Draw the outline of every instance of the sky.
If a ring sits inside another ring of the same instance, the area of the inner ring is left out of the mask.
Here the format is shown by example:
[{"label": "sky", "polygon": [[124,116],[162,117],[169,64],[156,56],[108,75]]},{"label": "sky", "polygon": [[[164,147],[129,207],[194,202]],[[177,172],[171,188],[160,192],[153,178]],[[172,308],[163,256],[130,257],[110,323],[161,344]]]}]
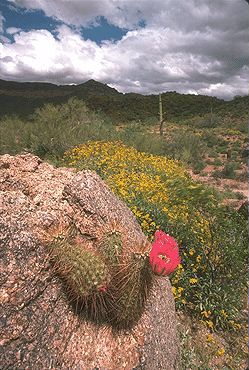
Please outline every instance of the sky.
[{"label": "sky", "polygon": [[248,85],[249,67],[249,3],[245,0],[29,0],[0,0],[0,79],[16,81],[24,81],[49,82],[57,84],[79,84],[91,79],[107,84],[121,92],[133,92],[145,94],[156,94],[160,92],[175,91],[181,93],[210,95],[225,99],[231,99],[237,95],[247,95],[249,91]]}]

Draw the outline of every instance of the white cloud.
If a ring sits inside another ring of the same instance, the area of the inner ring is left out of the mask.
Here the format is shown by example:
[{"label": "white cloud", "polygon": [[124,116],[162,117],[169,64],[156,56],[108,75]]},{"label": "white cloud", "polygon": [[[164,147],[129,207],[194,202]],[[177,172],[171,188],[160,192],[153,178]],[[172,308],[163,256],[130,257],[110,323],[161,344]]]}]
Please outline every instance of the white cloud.
[{"label": "white cloud", "polygon": [[1,58],[0,65],[0,75],[3,79],[6,75],[10,78],[25,80],[45,80],[57,83],[61,83],[74,82],[74,79],[78,80],[87,79],[93,70],[93,62],[97,67],[96,56],[96,44],[90,41],[83,41],[78,34],[73,33],[68,27],[64,26],[59,29],[58,40],[48,30],[35,30],[28,32],[22,32],[14,35],[14,43],[0,46],[0,53],[1,57],[7,57],[11,58],[7,60]]},{"label": "white cloud", "polygon": [[[235,95],[248,93],[246,74],[249,57],[248,36],[248,5],[242,0],[212,2],[201,0],[177,1],[169,0],[139,1],[121,0],[76,0],[72,1],[50,0],[12,0],[12,2],[20,6],[43,9],[47,15],[57,17],[63,21],[77,26],[94,22],[97,16],[105,15],[110,23],[131,28],[122,39],[116,42],[106,41],[99,45],[92,41],[83,39],[79,31],[73,30],[65,25],[58,28],[57,33],[44,30],[21,31],[12,27],[6,30],[14,36],[14,42],[0,44],[0,78],[24,81],[47,81],[61,84],[72,83],[80,83],[92,78],[109,84],[123,92],[155,93],[172,90],[185,93],[193,92],[229,98]],[[145,19],[146,28],[134,28],[140,19]]]},{"label": "white cloud", "polygon": [[[97,17],[102,16],[106,17],[111,24],[121,27],[132,29],[143,19],[149,27],[167,27],[175,29],[181,29],[187,32],[196,29],[205,29],[206,27],[223,29],[228,27],[231,31],[243,27],[243,24],[248,25],[248,6],[244,0],[221,0],[217,1],[197,0],[190,0],[186,1],[182,0],[139,0],[135,1],[129,0],[30,0],[9,0],[9,2],[17,6],[25,8],[29,10],[34,9],[42,9],[47,16],[56,18],[68,24],[72,24],[77,26],[88,25],[95,21]],[[240,17],[240,22],[237,21]]]},{"label": "white cloud", "polygon": [[5,19],[0,11],[0,33],[3,32],[3,28]]},{"label": "white cloud", "polygon": [[59,0],[10,0],[11,3],[17,6],[25,8],[29,10],[39,9],[43,10],[46,15],[60,20],[68,24],[79,26],[87,26],[96,23],[98,17],[103,16],[107,18],[111,23],[121,27],[131,27],[137,23],[139,17],[137,15],[138,13],[135,9],[135,15],[133,15],[134,4],[128,0],[72,0],[74,1],[67,0],[63,1]]},{"label": "white cloud", "polygon": [[11,35],[15,34],[21,31],[21,28],[11,27],[10,27],[6,29],[6,33],[10,34]]}]

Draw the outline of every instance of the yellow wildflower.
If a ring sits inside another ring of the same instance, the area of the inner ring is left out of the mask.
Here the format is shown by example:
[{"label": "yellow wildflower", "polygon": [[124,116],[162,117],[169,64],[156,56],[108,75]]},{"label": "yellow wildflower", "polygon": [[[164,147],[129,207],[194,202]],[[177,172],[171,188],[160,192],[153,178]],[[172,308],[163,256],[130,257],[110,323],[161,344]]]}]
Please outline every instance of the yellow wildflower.
[{"label": "yellow wildflower", "polygon": [[202,258],[199,254],[196,258],[196,261],[199,263],[201,260]]},{"label": "yellow wildflower", "polygon": [[222,317],[223,315],[226,319],[228,316],[228,315],[224,309],[222,309],[221,311]]},{"label": "yellow wildflower", "polygon": [[207,320],[209,321],[206,321],[206,325],[211,329],[213,329],[214,325],[212,321],[211,320]]},{"label": "yellow wildflower", "polygon": [[184,268],[182,264],[179,264],[178,266],[178,270],[184,270]]},{"label": "yellow wildflower", "polygon": [[204,317],[209,318],[211,314],[211,311],[210,310],[206,311],[207,310],[201,312],[201,313]]},{"label": "yellow wildflower", "polygon": [[223,347],[221,348],[217,351],[217,355],[222,356],[225,354],[225,350]]},{"label": "yellow wildflower", "polygon": [[196,278],[190,278],[189,280],[190,284],[196,284],[198,281],[198,279]]},{"label": "yellow wildflower", "polygon": [[206,341],[211,343],[215,343],[215,341],[212,334],[210,333],[206,335]]},{"label": "yellow wildflower", "polygon": [[192,247],[189,251],[189,255],[191,256],[194,255],[195,251]]},{"label": "yellow wildflower", "polygon": [[176,294],[176,287],[172,287],[172,292],[175,296]]}]

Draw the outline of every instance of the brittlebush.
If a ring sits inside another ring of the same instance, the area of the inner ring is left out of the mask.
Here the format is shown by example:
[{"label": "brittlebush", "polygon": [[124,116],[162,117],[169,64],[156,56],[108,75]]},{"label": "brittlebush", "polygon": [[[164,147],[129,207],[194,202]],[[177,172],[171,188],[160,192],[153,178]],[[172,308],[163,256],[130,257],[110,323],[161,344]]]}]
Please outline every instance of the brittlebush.
[{"label": "brittlebush", "polygon": [[65,153],[64,159],[66,163],[79,169],[90,169],[96,171],[105,181],[117,196],[125,201],[136,217],[144,232],[151,241],[156,230],[160,229],[175,237],[179,243],[182,262],[171,278],[177,308],[199,317],[211,331],[220,328],[239,329],[240,308],[241,296],[244,292],[245,286],[245,276],[247,235],[244,222],[238,214],[219,205],[214,192],[201,184],[193,181],[180,162],[163,157],[140,152],[133,148],[125,146],[122,142],[107,142],[97,141],[84,144]]}]

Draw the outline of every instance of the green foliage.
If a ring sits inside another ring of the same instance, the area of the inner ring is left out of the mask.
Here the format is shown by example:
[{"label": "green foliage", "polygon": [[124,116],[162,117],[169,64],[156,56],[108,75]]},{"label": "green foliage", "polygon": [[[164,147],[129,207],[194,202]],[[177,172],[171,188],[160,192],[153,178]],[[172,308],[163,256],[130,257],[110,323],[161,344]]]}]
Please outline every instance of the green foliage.
[{"label": "green foliage", "polygon": [[203,130],[201,136],[202,140],[204,140],[208,148],[212,148],[215,146],[221,145],[225,145],[227,144],[225,140],[220,137],[214,130],[205,130],[207,129]]},{"label": "green foliage", "polygon": [[7,117],[3,118],[0,122],[0,154],[8,153],[10,154],[14,154],[22,150],[25,150],[27,146],[26,145],[29,139],[30,135],[30,128],[28,124],[19,118],[14,116],[12,117]]},{"label": "green foliage", "polygon": [[[13,111],[25,119],[37,109],[48,103],[58,105],[66,102],[69,98],[74,97],[84,101],[87,106],[92,110],[103,113],[110,119],[115,122],[142,121],[150,119],[158,120],[158,95],[144,95],[132,93],[123,94],[112,88],[93,80],[88,81],[82,84],[74,86],[57,86],[52,84],[34,83],[20,83],[4,81],[0,81],[0,88],[3,92],[0,96],[0,100],[1,110],[0,115],[13,114]],[[247,132],[246,124],[248,119],[247,108],[248,110],[248,96],[234,98],[232,101],[226,101],[209,96],[185,94],[181,94],[174,92],[162,93],[162,101],[167,120],[178,122],[189,120],[198,127],[216,127],[221,125],[225,125],[233,128],[236,126],[241,132]],[[213,112],[211,117],[211,108],[212,106]]]},{"label": "green foliage", "polygon": [[[182,264],[184,268],[176,273],[172,280],[173,284],[177,285],[176,296],[177,307],[202,316],[202,319],[210,329],[219,328],[224,328],[237,329],[236,321],[240,316],[240,310],[243,294],[245,294],[246,278],[247,240],[245,222],[237,213],[223,207],[219,207],[209,212],[206,207],[204,215],[210,236],[211,243],[202,247],[201,243],[193,244],[193,238],[189,237],[189,233],[186,229],[183,234],[179,229],[178,232],[183,239],[183,243],[187,246],[192,238],[192,247],[184,250]],[[179,296],[179,287],[183,287],[183,293]]]},{"label": "green foliage", "polygon": [[165,145],[164,140],[160,137],[146,133],[146,132],[141,124],[137,122],[132,122],[126,126],[124,130],[120,132],[116,137],[127,145],[131,146],[137,149],[137,150],[158,155],[163,154]]},{"label": "green foliage", "polygon": [[221,173],[221,177],[232,179],[234,179],[236,176],[235,170],[238,168],[238,164],[235,162],[226,162],[223,169],[222,169]]},{"label": "green foliage", "polygon": [[52,159],[55,162],[59,162],[65,151],[81,143],[91,140],[120,140],[140,150],[156,154],[162,154],[164,143],[162,138],[148,134],[142,125],[137,122],[132,122],[127,125],[121,130],[117,130],[116,127],[101,114],[97,114],[89,110],[83,101],[75,98],[71,98],[65,103],[61,105],[56,105],[48,104],[41,108],[38,108],[35,112],[29,119],[24,121],[17,117],[5,117],[0,120],[0,154],[6,153],[15,154],[22,151],[29,151],[42,158]]},{"label": "green foliage", "polygon": [[23,150],[29,151],[43,158],[53,157],[59,159],[67,149],[78,144],[80,142],[99,139],[104,137],[106,139],[111,138],[114,133],[113,126],[108,122],[104,121],[101,116],[90,111],[83,102],[74,98],[70,98],[67,103],[60,105],[56,105],[48,104],[43,107],[36,110],[29,121],[23,121],[17,118],[4,117],[0,122],[0,152],[15,154]]},{"label": "green foliage", "polygon": [[221,160],[220,159],[216,159],[215,161],[214,159],[213,165],[217,166],[221,166],[222,164]]},{"label": "green foliage", "polygon": [[213,128],[219,126],[220,122],[219,117],[215,114],[207,113],[200,117],[196,117],[193,121],[192,119],[192,123],[195,127],[202,128]]},{"label": "green foliage", "polygon": [[[119,143],[90,142],[67,153],[68,162],[80,168],[94,168],[111,187],[116,194],[124,200],[134,213],[143,230],[152,241],[155,230],[159,228],[175,237],[180,245],[182,263],[171,278],[177,308],[197,317],[205,323],[209,329],[228,329],[237,330],[239,326],[241,301],[245,293],[246,279],[246,266],[247,236],[245,219],[231,209],[219,205],[219,199],[217,193],[212,189],[195,182],[186,174],[181,166],[175,161],[138,152]],[[137,286],[133,282],[135,291]]]},{"label": "green foliage", "polygon": [[[58,106],[50,105],[50,104],[36,111],[32,118],[33,130],[32,142],[30,143],[31,149],[34,153],[43,157],[47,154],[54,156],[61,157],[66,150],[73,145],[75,145],[81,140],[95,139],[101,137],[103,133],[107,134],[108,124],[104,125],[103,121],[99,116],[94,113],[90,112],[83,102],[72,97],[67,103]],[[41,135],[41,129],[43,129]]]},{"label": "green foliage", "polygon": [[206,166],[204,162],[202,161],[196,161],[196,162],[192,164],[193,172],[196,174],[200,173],[205,167]]},{"label": "green foliage", "polygon": [[164,154],[171,158],[183,161],[186,165],[192,165],[200,170],[204,168],[202,161],[206,148],[205,143],[201,140],[200,136],[197,135],[191,132],[181,132],[177,131],[165,142],[164,147]]}]

